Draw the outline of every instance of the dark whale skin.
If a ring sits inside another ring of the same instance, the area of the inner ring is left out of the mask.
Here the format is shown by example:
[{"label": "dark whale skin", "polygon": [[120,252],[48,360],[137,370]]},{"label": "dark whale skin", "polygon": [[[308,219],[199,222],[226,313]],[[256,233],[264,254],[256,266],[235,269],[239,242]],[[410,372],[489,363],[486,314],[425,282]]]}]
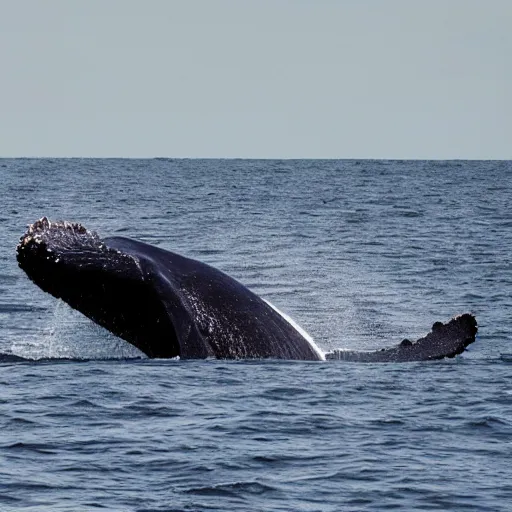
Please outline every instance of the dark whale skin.
[{"label": "dark whale skin", "polygon": [[187,359],[211,357],[225,359],[268,358],[299,360],[318,360],[323,358],[299,332],[262,299],[231,277],[208,265],[138,241],[120,237],[102,239],[79,224],[64,222],[51,222],[45,217],[30,226],[17,248],[18,264],[39,287],[64,301],[110,331],[137,347],[149,357],[160,358],[178,357]]},{"label": "dark whale skin", "polygon": [[267,303],[236,280],[209,265],[151,245],[124,237],[101,238],[78,223],[52,222],[44,217],[28,227],[17,247],[18,264],[32,281],[43,290],[64,301],[94,321],[135,346],[151,358],[173,358],[267,359],[309,360],[338,359],[357,362],[402,362],[439,359],[459,354],[476,339],[477,325],[474,316],[466,314],[454,318],[446,324],[436,322],[431,333],[415,342],[406,340],[394,347],[373,352],[334,351],[325,355]]},{"label": "dark whale skin", "polygon": [[383,349],[371,352],[365,352],[336,350],[327,354],[325,358],[355,362],[406,362],[432,360],[447,358],[452,358],[464,351],[468,345],[474,342],[478,328],[475,316],[466,313],[453,318],[445,324],[437,322],[433,325],[430,333],[414,342],[405,339],[398,345],[387,349]]}]

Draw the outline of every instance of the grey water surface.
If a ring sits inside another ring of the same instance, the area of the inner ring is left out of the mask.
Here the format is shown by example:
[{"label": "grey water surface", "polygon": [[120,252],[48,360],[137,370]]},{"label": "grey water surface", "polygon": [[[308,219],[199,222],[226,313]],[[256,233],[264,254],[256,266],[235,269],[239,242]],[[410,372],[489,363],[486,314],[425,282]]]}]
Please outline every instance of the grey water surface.
[{"label": "grey water surface", "polygon": [[[356,511],[409,510],[509,511],[512,498],[512,163],[507,161],[398,161],[242,160],[0,159],[0,352],[35,359],[29,362],[0,361],[0,510],[219,511]],[[15,248],[27,225],[43,216],[80,222],[104,236],[129,236],[207,262],[233,276],[295,319],[324,348],[376,349],[424,335],[435,321],[468,311],[478,316],[479,335],[468,351],[455,359],[428,363],[364,364],[337,362],[231,361],[155,361],[142,358],[140,353],[37,288],[16,265]]]}]

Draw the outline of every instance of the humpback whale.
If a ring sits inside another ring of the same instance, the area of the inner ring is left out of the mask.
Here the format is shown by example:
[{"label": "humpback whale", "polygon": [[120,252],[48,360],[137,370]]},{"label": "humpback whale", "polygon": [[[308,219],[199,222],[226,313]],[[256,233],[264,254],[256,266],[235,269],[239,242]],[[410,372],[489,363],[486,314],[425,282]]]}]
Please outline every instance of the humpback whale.
[{"label": "humpback whale", "polygon": [[174,358],[193,359],[210,357],[223,359],[268,358],[298,360],[338,359],[365,362],[413,361],[454,357],[474,341],[477,330],[476,319],[470,314],[459,315],[446,324],[437,321],[429,335],[415,342],[405,340],[396,347],[373,352],[337,351],[325,355],[304,331],[285,315],[237,281],[219,270],[206,264],[154,246],[124,237],[101,238],[80,224],[63,221],[53,222],[44,217],[28,227],[17,247],[18,264],[32,281],[45,291],[62,300],[114,334],[129,342],[151,358]]}]

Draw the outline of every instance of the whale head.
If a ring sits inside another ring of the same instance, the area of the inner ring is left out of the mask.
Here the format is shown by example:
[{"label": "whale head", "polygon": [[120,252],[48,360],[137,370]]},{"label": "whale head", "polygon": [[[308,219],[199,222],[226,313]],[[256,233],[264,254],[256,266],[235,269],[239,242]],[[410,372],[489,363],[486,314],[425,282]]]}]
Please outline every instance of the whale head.
[{"label": "whale head", "polygon": [[78,223],[54,222],[44,217],[28,227],[27,231],[21,238],[17,248],[17,261],[29,278],[43,290],[64,301],[91,319],[132,344],[151,357],[175,357],[180,355],[171,319],[156,290],[145,277],[137,258],[107,246],[98,235]]}]

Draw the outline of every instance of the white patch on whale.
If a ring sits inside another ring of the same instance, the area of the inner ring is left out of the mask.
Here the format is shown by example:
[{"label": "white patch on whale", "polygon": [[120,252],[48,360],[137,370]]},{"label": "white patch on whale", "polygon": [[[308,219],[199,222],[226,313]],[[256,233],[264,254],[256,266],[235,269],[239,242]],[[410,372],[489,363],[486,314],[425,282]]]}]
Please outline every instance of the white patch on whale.
[{"label": "white patch on whale", "polygon": [[263,299],[266,303],[284,319],[300,334],[306,339],[315,353],[319,356],[320,360],[326,360],[325,354],[316,344],[311,336],[290,317],[280,310],[270,302],[265,299]]}]

